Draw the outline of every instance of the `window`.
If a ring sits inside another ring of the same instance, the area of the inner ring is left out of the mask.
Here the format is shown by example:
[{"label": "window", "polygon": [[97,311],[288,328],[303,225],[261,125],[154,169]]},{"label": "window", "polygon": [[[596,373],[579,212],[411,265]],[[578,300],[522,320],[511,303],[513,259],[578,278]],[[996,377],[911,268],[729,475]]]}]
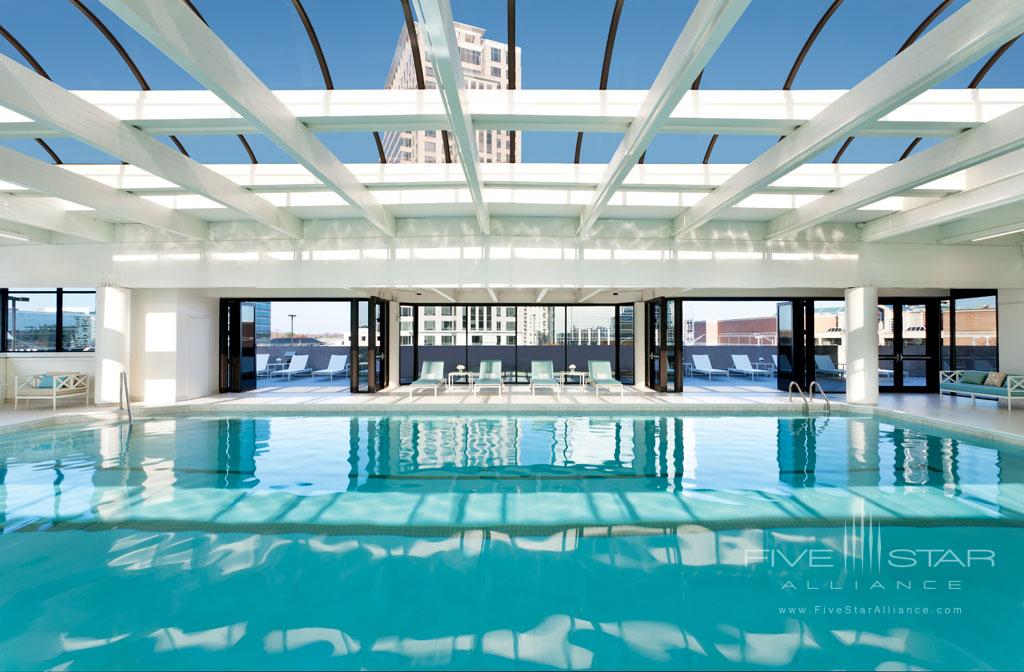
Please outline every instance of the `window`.
[{"label": "window", "polygon": [[429,138],[433,138],[436,137],[436,131],[432,130],[428,130],[424,132],[425,137]]},{"label": "window", "polygon": [[442,306],[441,311],[441,316],[455,316],[455,306]]},{"label": "window", "polygon": [[480,335],[475,335],[471,336],[471,344],[476,345],[480,345],[483,343],[482,336]]},{"label": "window", "polygon": [[480,66],[481,62],[481,52],[463,47],[460,47],[460,54],[462,63]]},{"label": "window", "polygon": [[441,340],[441,345],[455,345],[455,337],[452,335],[442,335]]},{"label": "window", "polygon": [[62,344],[61,349],[66,352],[94,351],[95,347],[95,332],[96,298],[94,292],[70,292],[66,291],[62,293],[61,310],[61,336]]},{"label": "window", "polygon": [[48,289],[20,289],[0,290],[4,308],[0,316],[5,336],[0,343],[0,350],[10,352],[72,352],[93,351],[95,347],[95,292],[91,290]]},{"label": "window", "polygon": [[402,306],[400,309],[400,313],[401,317],[412,317],[412,306]]},{"label": "window", "polygon": [[502,60],[502,52],[500,48],[491,47],[491,60],[500,63]]},{"label": "window", "polygon": [[424,320],[424,331],[436,331],[436,320]]},{"label": "window", "polygon": [[413,345],[412,335],[402,335],[400,338],[400,346],[409,346]]},{"label": "window", "polygon": [[491,69],[491,73],[492,77],[500,78],[502,75],[502,71],[500,67],[496,66],[492,66]]},{"label": "window", "polygon": [[426,142],[424,146],[426,151],[429,152],[435,152],[436,150],[436,143],[432,142]]},{"label": "window", "polygon": [[433,306],[424,306],[421,311],[423,315],[428,316],[434,316],[436,308]]},{"label": "window", "polygon": [[512,306],[510,306],[505,308],[505,315],[510,318],[515,318],[516,316],[516,308]]}]

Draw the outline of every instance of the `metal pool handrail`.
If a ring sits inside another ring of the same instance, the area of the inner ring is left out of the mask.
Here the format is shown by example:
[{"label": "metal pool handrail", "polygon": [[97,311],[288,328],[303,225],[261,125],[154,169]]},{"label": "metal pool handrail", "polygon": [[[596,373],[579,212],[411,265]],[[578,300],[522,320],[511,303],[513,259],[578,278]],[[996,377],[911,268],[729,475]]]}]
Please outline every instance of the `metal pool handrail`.
[{"label": "metal pool handrail", "polygon": [[789,394],[788,399],[791,404],[794,387],[802,399],[805,413],[809,411],[808,399],[797,381],[791,381],[789,385]]},{"label": "metal pool handrail", "polygon": [[127,372],[123,371],[120,374],[119,397],[119,408],[123,410],[123,409],[127,408],[129,424],[133,424],[133,416],[131,406],[128,384]]},{"label": "metal pool handrail", "polygon": [[826,413],[831,414],[831,405],[828,397],[820,384],[815,380],[810,383],[808,390],[810,402],[813,403],[814,391],[816,386],[825,402]]}]

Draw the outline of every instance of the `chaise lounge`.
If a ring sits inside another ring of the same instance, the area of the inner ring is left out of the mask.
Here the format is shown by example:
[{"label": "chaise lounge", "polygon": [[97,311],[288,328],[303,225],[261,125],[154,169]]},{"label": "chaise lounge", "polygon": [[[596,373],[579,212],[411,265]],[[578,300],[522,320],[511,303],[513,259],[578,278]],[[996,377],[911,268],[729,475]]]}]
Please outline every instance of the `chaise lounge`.
[{"label": "chaise lounge", "polygon": [[348,355],[331,355],[329,362],[326,368],[312,372],[312,376],[328,376],[331,383],[334,375],[343,375],[347,367]]},{"label": "chaise lounge", "polygon": [[751,363],[748,355],[737,355],[733,354],[732,358],[734,366],[728,369],[729,373],[736,373],[744,375],[748,375],[752,378],[755,378],[759,375],[763,374],[767,375],[768,371],[755,368]]},{"label": "chaise lounge", "polygon": [[420,377],[410,384],[410,400],[417,390],[433,390],[436,399],[438,390],[444,380],[444,361],[424,361],[421,367]]},{"label": "chaise lounge", "polygon": [[692,357],[694,374],[707,375],[710,381],[713,375],[718,374],[730,377],[729,371],[715,368],[711,364],[709,355],[702,355],[694,354]]},{"label": "chaise lounge", "polygon": [[474,399],[479,390],[490,388],[497,388],[499,398],[503,389],[502,364],[501,360],[483,360],[480,364],[479,373],[473,387]]},{"label": "chaise lounge", "polygon": [[530,386],[531,396],[534,396],[536,388],[549,388],[554,389],[556,396],[560,396],[561,385],[554,375],[554,367],[552,361],[535,361],[531,361]]},{"label": "chaise lounge", "polygon": [[624,396],[624,385],[613,377],[610,362],[605,360],[588,361],[588,375],[590,382],[595,388],[595,397],[599,397],[599,391],[603,387],[607,390],[617,388],[620,392],[620,396]]},{"label": "chaise lounge", "polygon": [[[1024,398],[1024,375],[1012,374],[1000,374],[996,372],[965,370],[949,370],[940,372],[940,394],[962,395],[970,396],[973,402],[979,397],[997,400],[1006,399],[1008,410],[1012,411],[1012,398]],[[990,373],[997,373],[997,377],[991,378]]]}]

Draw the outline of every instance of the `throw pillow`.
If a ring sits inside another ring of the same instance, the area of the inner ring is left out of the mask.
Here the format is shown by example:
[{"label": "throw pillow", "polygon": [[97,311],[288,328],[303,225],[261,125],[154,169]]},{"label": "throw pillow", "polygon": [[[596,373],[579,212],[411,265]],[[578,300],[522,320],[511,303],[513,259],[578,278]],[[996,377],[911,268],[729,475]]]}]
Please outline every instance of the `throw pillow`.
[{"label": "throw pillow", "polygon": [[54,386],[54,381],[52,376],[48,374],[45,374],[40,377],[38,384],[38,389],[52,389]]},{"label": "throw pillow", "polygon": [[1000,387],[1002,387],[1008,374],[993,371],[988,374],[983,385]]},{"label": "throw pillow", "polygon": [[964,371],[959,382],[966,384],[979,385],[984,385],[987,376],[986,372],[980,371]]}]

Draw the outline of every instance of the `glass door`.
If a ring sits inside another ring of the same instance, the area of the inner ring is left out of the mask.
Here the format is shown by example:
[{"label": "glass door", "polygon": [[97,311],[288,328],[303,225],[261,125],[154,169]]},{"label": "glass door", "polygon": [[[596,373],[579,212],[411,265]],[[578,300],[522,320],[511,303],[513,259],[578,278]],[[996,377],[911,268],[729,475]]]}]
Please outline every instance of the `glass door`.
[{"label": "glass door", "polygon": [[256,389],[257,384],[256,367],[256,308],[253,303],[232,299],[221,300],[220,320],[220,382],[219,387],[221,392],[242,392]]},{"label": "glass door", "polygon": [[777,386],[779,390],[787,391],[791,383],[796,381],[805,392],[815,375],[813,301],[809,300],[780,301],[777,306],[777,353],[773,362],[775,366]]},{"label": "glass door", "polygon": [[880,303],[878,312],[879,326],[879,362],[878,367],[879,389],[883,391],[908,392],[929,392],[937,389],[941,355],[941,316],[938,299],[918,299],[914,300],[894,300]]},{"label": "glass door", "polygon": [[682,392],[684,384],[681,299],[653,299],[646,303],[646,345],[648,369],[647,374],[647,386],[659,392]]}]

